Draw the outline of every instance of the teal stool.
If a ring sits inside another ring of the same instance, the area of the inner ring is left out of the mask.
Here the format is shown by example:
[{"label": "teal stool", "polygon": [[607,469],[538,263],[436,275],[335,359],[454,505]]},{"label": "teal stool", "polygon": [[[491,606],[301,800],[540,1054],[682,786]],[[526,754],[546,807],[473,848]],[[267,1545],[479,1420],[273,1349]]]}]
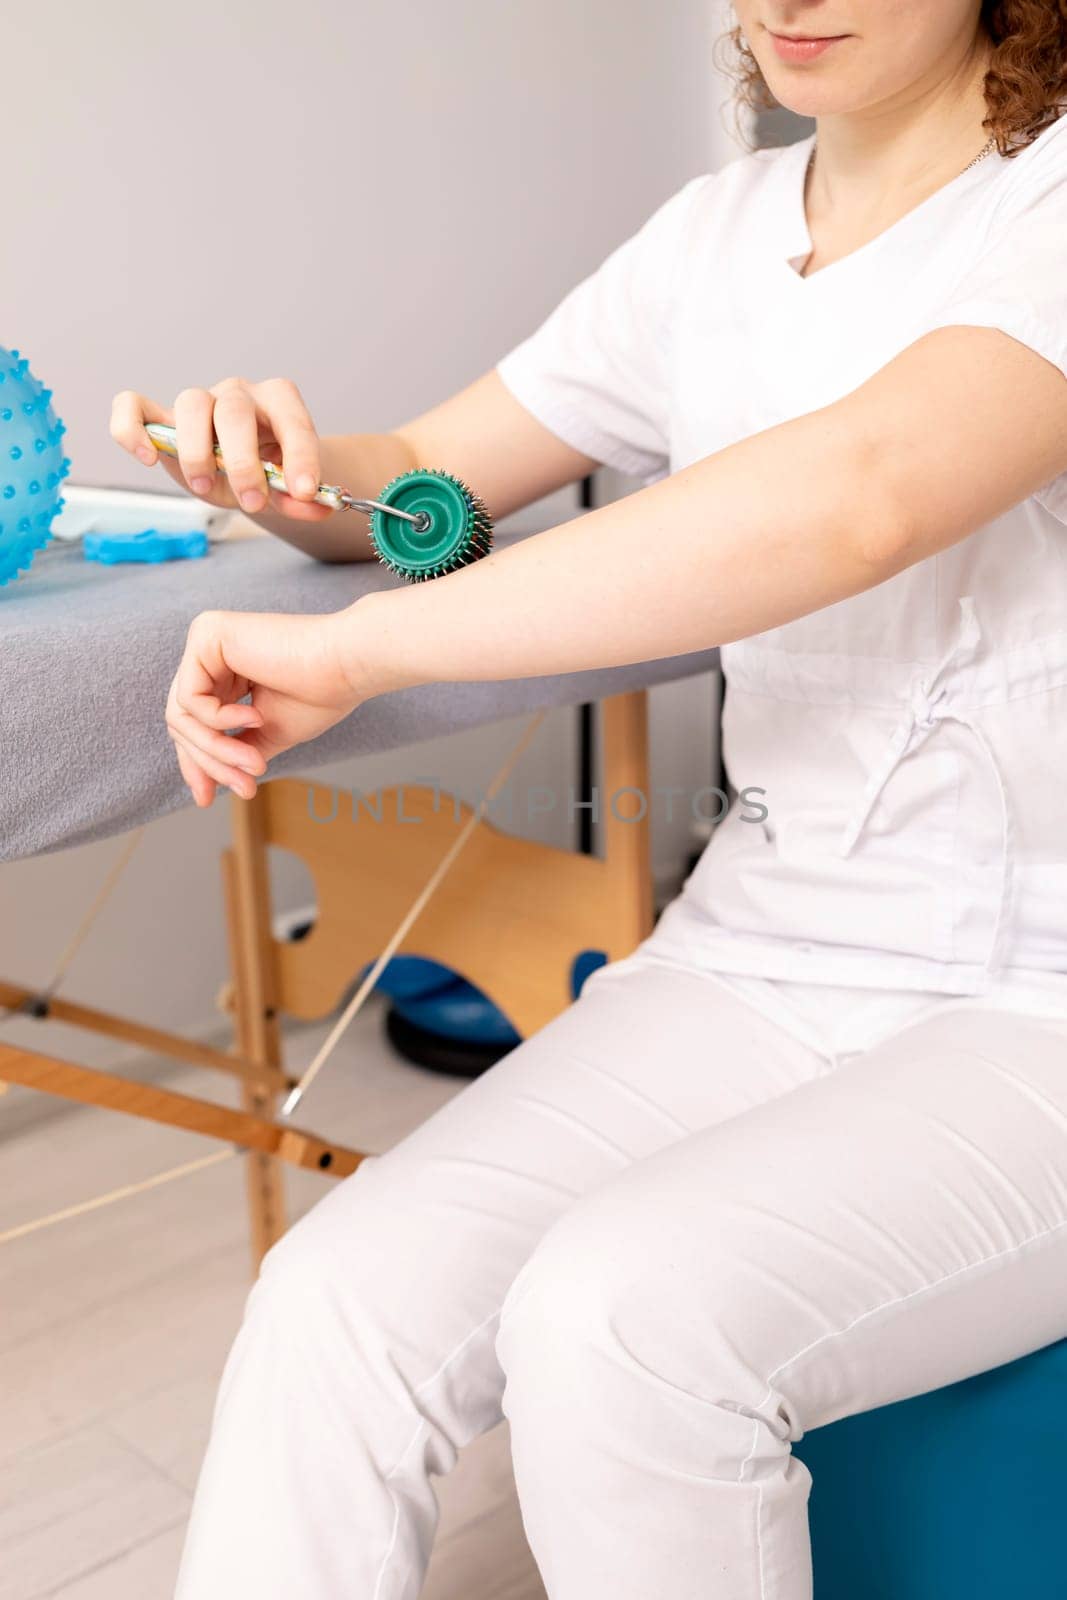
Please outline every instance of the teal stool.
[{"label": "teal stool", "polygon": [[806,1436],[794,1449],[812,1473],[811,1520],[815,1600],[1067,1600],[1067,1343],[1067,1339],[1012,1363],[948,1387],[833,1423]]}]

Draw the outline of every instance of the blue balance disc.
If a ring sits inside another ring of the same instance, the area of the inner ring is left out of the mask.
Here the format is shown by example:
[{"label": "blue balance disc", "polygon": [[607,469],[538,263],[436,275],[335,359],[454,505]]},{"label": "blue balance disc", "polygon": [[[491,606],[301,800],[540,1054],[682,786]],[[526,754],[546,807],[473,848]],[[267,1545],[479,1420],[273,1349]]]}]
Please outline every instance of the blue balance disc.
[{"label": "blue balance disc", "polygon": [[28,568],[36,552],[49,540],[53,521],[63,504],[59,490],[70,469],[70,463],[63,453],[62,439],[66,429],[51,407],[51,394],[29,370],[28,361],[17,351],[0,347],[0,587]]}]

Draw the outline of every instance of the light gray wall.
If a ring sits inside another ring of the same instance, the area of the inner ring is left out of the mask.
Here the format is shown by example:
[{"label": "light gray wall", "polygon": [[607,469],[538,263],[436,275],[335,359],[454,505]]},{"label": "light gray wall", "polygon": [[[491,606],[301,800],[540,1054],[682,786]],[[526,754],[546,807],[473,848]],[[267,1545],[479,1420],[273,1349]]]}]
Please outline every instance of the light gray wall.
[{"label": "light gray wall", "polygon": [[4,162],[5,247],[0,269],[4,337],[24,348],[61,403],[81,481],[145,483],[145,473],[121,458],[105,435],[110,396],[127,385],[160,396],[233,373],[291,376],[302,385],[323,431],[392,427],[484,371],[665,196],[706,164],[709,15],[701,0],[387,0],[189,0],[161,6],[99,0],[90,6],[24,7],[5,85],[5,123],[18,140]]},{"label": "light gray wall", "polygon": [[[341,0],[188,0],[163,7],[99,0],[91,6],[23,7],[5,78],[5,125],[18,134],[4,165],[5,248],[0,255],[0,343],[19,345],[57,397],[78,482],[138,485],[155,482],[111,445],[106,426],[111,393],[129,385],[162,397],[230,373],[295,377],[324,431],[391,427],[485,371],[679,184],[730,155],[710,49],[722,15],[718,0]],[[153,826],[97,935],[73,968],[67,992],[95,1003],[194,1031],[212,1026],[214,992],[225,968],[216,874],[226,817],[221,805],[209,816],[188,811]],[[0,974],[41,984],[120,845],[114,841],[0,871]],[[656,691],[653,739],[658,781],[701,786],[712,768],[708,680]],[[512,734],[504,727],[414,752],[399,770],[352,763],[330,775],[350,787],[435,771],[465,794],[494,769]],[[569,782],[572,720],[556,716],[529,781]],[[3,1033],[94,1061],[114,1055],[112,1046],[17,1022]],[[657,871],[668,880],[685,854],[685,823],[656,824]],[[282,876],[283,902],[300,903],[300,875]],[[565,820],[544,824],[560,843],[570,835]]]}]

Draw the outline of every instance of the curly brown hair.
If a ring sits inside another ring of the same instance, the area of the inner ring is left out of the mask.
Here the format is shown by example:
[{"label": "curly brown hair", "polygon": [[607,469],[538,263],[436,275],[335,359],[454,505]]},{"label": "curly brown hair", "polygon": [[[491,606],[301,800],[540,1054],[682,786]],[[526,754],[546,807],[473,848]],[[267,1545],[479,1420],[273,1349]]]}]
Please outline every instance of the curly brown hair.
[{"label": "curly brown hair", "polygon": [[[982,124],[995,139],[999,154],[1010,157],[1026,146],[1067,108],[1067,0],[981,0],[980,22],[994,46],[984,85],[987,112]],[[771,110],[779,107],[738,25],[721,36],[716,46],[717,63],[735,82],[735,107],[740,137],[747,142],[740,124],[740,109]]]}]

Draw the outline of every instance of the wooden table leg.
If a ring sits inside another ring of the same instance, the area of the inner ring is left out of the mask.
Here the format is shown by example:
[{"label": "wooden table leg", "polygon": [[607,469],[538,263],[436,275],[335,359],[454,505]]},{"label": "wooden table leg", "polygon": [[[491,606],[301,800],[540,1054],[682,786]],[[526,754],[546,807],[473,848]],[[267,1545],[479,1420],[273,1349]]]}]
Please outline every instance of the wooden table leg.
[{"label": "wooden table leg", "polygon": [[[268,862],[262,823],[262,796],[252,802],[234,797],[231,807],[233,847],[222,859],[233,984],[236,1045],[241,1056],[275,1073],[281,1070],[281,1049],[274,976]],[[284,1184],[281,1164],[271,1156],[253,1152],[246,1157],[247,1194],[253,1264],[257,1268],[267,1250],[284,1234],[286,1223]],[[242,1106],[259,1117],[274,1118],[279,1100],[269,1080],[245,1078],[241,1086]]]},{"label": "wooden table leg", "polygon": [[602,740],[600,770],[601,806],[605,869],[610,892],[607,898],[613,939],[620,953],[627,953],[652,931],[654,917],[650,832],[651,807],[647,692],[640,689],[600,701]]}]

